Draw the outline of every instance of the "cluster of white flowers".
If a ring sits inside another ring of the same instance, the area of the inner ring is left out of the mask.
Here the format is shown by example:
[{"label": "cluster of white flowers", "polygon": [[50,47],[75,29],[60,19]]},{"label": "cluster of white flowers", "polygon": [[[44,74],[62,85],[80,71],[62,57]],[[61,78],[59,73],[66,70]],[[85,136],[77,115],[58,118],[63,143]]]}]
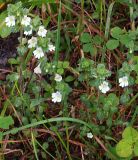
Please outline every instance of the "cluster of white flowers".
[{"label": "cluster of white flowers", "polygon": [[[104,81],[100,84],[99,89],[102,93],[105,93],[109,91],[110,89],[108,82]],[[126,76],[119,78],[119,86],[123,87],[127,87],[129,85],[128,81],[128,77]]]},{"label": "cluster of white flowers", "polygon": [[[35,57],[35,58],[39,59],[43,57],[44,55],[44,53],[41,47],[37,46],[37,37],[33,37],[32,35],[32,38],[28,40],[28,48],[33,48],[37,47],[36,48],[33,52],[33,53]],[[25,14],[21,21],[21,24],[24,28],[24,35],[26,35],[27,36],[32,34],[33,32],[33,26],[31,24],[32,21],[31,18],[26,15]],[[6,16],[5,22],[8,27],[11,27],[15,26],[15,22],[16,22],[15,16],[11,15],[7,17]],[[43,38],[46,37],[47,31],[43,25],[39,26],[38,30],[37,35]],[[51,45],[53,44],[48,44],[48,50],[51,51],[55,51],[55,46]]]}]

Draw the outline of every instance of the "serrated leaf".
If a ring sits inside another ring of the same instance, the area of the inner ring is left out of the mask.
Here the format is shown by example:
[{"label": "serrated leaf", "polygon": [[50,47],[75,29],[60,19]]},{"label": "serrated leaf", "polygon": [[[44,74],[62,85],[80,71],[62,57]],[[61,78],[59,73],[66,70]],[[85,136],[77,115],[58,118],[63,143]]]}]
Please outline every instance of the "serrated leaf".
[{"label": "serrated leaf", "polygon": [[14,124],[13,118],[10,116],[6,116],[8,117],[0,117],[0,128],[5,129],[9,129],[9,126],[13,124]]},{"label": "serrated leaf", "polygon": [[113,50],[117,48],[119,45],[119,41],[117,40],[112,39],[110,40],[106,43],[106,45],[109,50]]},{"label": "serrated leaf", "polygon": [[125,158],[130,157],[132,154],[132,145],[131,145],[128,143],[126,142],[128,141],[122,140],[117,144],[116,149],[116,151],[119,156]]},{"label": "serrated leaf", "polygon": [[90,34],[88,33],[83,33],[80,40],[81,40],[82,43],[88,43],[92,41],[92,38]]}]

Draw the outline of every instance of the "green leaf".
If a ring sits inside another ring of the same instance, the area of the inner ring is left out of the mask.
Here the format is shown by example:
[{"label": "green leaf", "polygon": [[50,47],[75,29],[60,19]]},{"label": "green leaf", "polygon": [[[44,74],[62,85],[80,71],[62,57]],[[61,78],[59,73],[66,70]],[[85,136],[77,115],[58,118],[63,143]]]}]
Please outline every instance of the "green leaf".
[{"label": "green leaf", "polygon": [[138,142],[137,140],[134,146],[134,152],[135,156],[138,156]]},{"label": "green leaf", "polygon": [[34,27],[39,27],[37,26],[41,25],[41,21],[39,16],[35,16],[35,18],[33,18],[32,22]]},{"label": "green leaf", "polygon": [[120,42],[126,46],[128,46],[131,40],[132,39],[128,36],[130,35],[125,34],[124,36],[123,34],[120,38]]},{"label": "green leaf", "polygon": [[86,52],[92,52],[93,50],[93,44],[91,43],[87,43],[83,45],[83,51]]},{"label": "green leaf", "polygon": [[9,75],[7,75],[6,79],[12,82],[14,82],[18,80],[19,78],[19,77],[18,73],[13,73]]},{"label": "green leaf", "polygon": [[135,131],[135,129],[131,127],[129,127],[125,128],[125,130],[123,132],[122,137],[128,141],[126,142],[132,144],[138,140],[138,133],[136,129]]},{"label": "green leaf", "polygon": [[8,63],[13,64],[19,64],[20,63],[18,59],[12,58],[11,57],[8,61]]},{"label": "green leaf", "polygon": [[3,133],[1,131],[0,133],[0,141],[2,141],[3,137]]},{"label": "green leaf", "polygon": [[118,27],[115,27],[111,29],[111,34],[113,38],[119,39],[121,35],[122,33],[123,35],[123,33],[122,29]]},{"label": "green leaf", "polygon": [[93,43],[97,45],[101,45],[103,42],[104,41],[103,38],[98,35],[97,35],[93,37]]},{"label": "green leaf", "polygon": [[57,73],[62,75],[64,73],[64,69],[63,68],[59,68],[58,70],[57,68]]},{"label": "green leaf", "polygon": [[75,78],[72,76],[67,76],[65,79],[66,82],[70,82],[74,81]]},{"label": "green leaf", "polygon": [[69,62],[68,61],[64,61],[63,64],[63,68],[68,68],[69,66]]},{"label": "green leaf", "polygon": [[32,99],[31,102],[30,108],[31,106],[31,108],[41,104],[41,103],[45,101],[45,99],[44,98],[40,98],[38,99]]},{"label": "green leaf", "polygon": [[6,26],[5,21],[6,16],[7,18],[7,12],[4,12],[0,14],[0,37],[4,38],[8,36],[8,34],[9,36],[12,30],[12,27],[10,27]]},{"label": "green leaf", "polygon": [[109,50],[113,50],[117,48],[119,45],[119,41],[117,40],[112,39],[110,40],[106,43],[106,45]]},{"label": "green leaf", "polygon": [[123,140],[122,140],[117,144],[116,149],[117,154],[121,157],[126,158],[132,155],[132,145],[130,145],[127,141]]},{"label": "green leaf", "polygon": [[82,43],[88,43],[92,41],[92,38],[90,34],[88,33],[83,33],[80,40],[81,40]]},{"label": "green leaf", "polygon": [[8,117],[0,117],[0,128],[5,129],[9,129],[9,126],[14,124],[13,118],[10,116],[6,116]]}]

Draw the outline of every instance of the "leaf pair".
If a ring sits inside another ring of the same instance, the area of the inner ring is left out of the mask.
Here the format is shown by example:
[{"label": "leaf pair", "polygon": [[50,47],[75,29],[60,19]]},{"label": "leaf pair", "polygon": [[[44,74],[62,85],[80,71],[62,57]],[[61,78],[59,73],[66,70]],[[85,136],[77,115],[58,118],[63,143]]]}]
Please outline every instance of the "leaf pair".
[{"label": "leaf pair", "polygon": [[117,154],[121,157],[126,158],[132,156],[134,153],[134,156],[138,156],[138,131],[131,127],[127,127],[124,131],[122,135],[122,137],[123,139],[117,144],[116,149]]}]

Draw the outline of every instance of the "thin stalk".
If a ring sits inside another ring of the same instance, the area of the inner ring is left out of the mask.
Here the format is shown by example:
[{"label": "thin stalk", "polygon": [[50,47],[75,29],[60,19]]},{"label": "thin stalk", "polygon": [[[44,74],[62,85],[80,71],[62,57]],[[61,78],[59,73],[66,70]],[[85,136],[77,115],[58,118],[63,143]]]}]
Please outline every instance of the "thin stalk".
[{"label": "thin stalk", "polygon": [[55,56],[54,58],[56,63],[58,62],[59,56],[60,40],[60,35],[61,25],[60,27],[61,21],[61,8],[62,4],[61,6],[61,0],[60,0],[59,7],[58,21],[57,35],[56,39],[57,37],[56,41],[56,45]]},{"label": "thin stalk", "polygon": [[67,153],[69,160],[73,160],[72,159],[70,155],[70,153],[68,149],[69,148],[67,148],[65,143],[58,132],[55,130],[55,132],[60,141],[65,149]]},{"label": "thin stalk", "polygon": [[138,96],[138,92],[128,103],[126,106],[128,107],[135,101]]},{"label": "thin stalk", "polygon": [[[132,6],[131,5],[130,8],[130,16],[131,24],[131,28],[134,32],[135,30],[135,20],[133,18],[134,10]],[[129,0],[130,4],[133,5],[134,1],[133,3],[133,0]]]},{"label": "thin stalk", "polygon": [[49,155],[52,159],[53,157],[53,160],[56,160],[56,158],[50,153],[45,149],[43,147],[36,139],[36,143]]},{"label": "thin stalk", "polygon": [[32,140],[32,142],[33,146],[36,159],[39,160],[37,153],[35,142],[35,138],[33,134],[33,132],[31,132]]},{"label": "thin stalk", "polygon": [[131,124],[132,126],[134,122],[136,118],[136,117],[138,114],[138,106],[136,106],[136,108],[131,120]]}]

